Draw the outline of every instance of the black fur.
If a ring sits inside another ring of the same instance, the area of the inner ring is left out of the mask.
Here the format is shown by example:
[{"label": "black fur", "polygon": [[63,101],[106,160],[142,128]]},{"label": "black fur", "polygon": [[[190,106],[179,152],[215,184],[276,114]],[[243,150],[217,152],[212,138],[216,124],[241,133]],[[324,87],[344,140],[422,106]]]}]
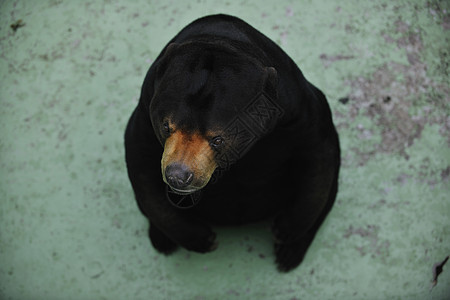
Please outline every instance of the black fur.
[{"label": "black fur", "polygon": [[[280,271],[288,271],[299,265],[322,222],[332,207],[337,191],[340,160],[339,142],[328,104],[323,93],[306,80],[297,66],[274,42],[240,19],[224,15],[214,15],[195,20],[170,41],[148,71],[143,86],[140,100],[129,121],[125,135],[126,157],[129,177],[140,209],[150,220],[150,238],[154,247],[160,252],[169,254],[179,245],[191,251],[206,252],[216,249],[215,235],[210,228],[210,224],[241,224],[274,217],[273,230],[275,241],[276,262]],[[199,132],[207,138],[212,129],[223,133],[226,145],[216,153],[215,159],[218,166],[209,183],[201,190],[201,202],[189,209],[177,209],[166,199],[166,186],[161,175],[161,159],[167,134],[163,125],[167,116],[186,132]]]}]

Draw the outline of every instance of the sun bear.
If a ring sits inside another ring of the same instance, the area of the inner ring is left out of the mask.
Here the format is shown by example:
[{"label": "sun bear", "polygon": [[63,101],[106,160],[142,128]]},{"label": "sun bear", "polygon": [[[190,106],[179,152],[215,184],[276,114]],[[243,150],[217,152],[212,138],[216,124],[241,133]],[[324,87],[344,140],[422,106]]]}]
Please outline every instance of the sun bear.
[{"label": "sun bear", "polygon": [[318,229],[332,207],[337,194],[340,157],[339,139],[332,120],[332,115],[325,96],[320,90],[307,81],[293,60],[275,43],[245,22],[235,17],[224,15],[213,15],[201,18],[188,25],[170,41],[150,67],[143,84],[139,102],[131,116],[125,132],[125,148],[128,173],[139,208],[150,222],[149,237],[154,248],[163,254],[170,254],[179,246],[202,253],[214,250],[218,246],[211,225],[237,225],[264,220],[271,221],[277,268],[285,273],[300,264]]}]

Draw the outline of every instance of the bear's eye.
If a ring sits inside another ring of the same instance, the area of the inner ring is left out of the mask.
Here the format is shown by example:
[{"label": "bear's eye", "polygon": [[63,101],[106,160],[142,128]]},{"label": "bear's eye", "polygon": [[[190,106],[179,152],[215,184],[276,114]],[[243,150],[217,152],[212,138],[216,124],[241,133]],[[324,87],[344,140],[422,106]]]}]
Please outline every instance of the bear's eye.
[{"label": "bear's eye", "polygon": [[163,130],[166,135],[169,135],[171,131],[170,127],[168,122],[167,121],[163,123]]},{"label": "bear's eye", "polygon": [[210,143],[212,147],[217,148],[221,146],[224,142],[224,139],[222,137],[218,136],[218,137],[213,138],[211,142]]}]

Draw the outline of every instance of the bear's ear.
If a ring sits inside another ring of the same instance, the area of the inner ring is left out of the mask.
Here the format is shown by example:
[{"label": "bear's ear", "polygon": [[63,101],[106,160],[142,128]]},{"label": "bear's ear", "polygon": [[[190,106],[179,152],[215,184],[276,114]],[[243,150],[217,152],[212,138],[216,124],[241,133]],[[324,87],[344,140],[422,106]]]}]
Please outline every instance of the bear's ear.
[{"label": "bear's ear", "polygon": [[167,68],[167,66],[171,56],[175,50],[179,47],[179,44],[175,43],[169,43],[163,50],[157,59],[156,63],[155,61],[156,67],[156,82],[162,77],[165,72]]},{"label": "bear's ear", "polygon": [[167,46],[164,52],[164,56],[167,56],[176,49],[178,48],[179,44],[173,42],[168,45]]},{"label": "bear's ear", "polygon": [[278,96],[277,90],[278,82],[278,77],[276,69],[273,67],[266,67],[265,70],[266,75],[264,87],[264,92],[271,98],[275,100]]}]

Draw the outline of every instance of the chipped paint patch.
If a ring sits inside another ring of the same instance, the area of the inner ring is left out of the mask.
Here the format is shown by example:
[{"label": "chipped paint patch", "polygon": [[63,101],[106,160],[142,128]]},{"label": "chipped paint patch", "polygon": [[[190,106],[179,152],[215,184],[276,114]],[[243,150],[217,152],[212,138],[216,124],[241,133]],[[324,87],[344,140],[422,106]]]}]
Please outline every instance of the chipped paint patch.
[{"label": "chipped paint patch", "polygon": [[[408,64],[391,61],[385,63],[378,67],[372,74],[349,79],[347,83],[351,89],[349,96],[342,98],[341,104],[348,106],[347,115],[345,116],[338,112],[337,117],[338,128],[350,128],[359,118],[368,118],[370,122],[367,127],[372,127],[371,131],[359,123],[354,130],[360,140],[368,140],[372,142],[369,146],[366,142],[367,147],[363,148],[358,145],[354,145],[351,150],[355,155],[359,165],[364,165],[366,161],[377,153],[394,153],[409,158],[405,150],[421,137],[423,129],[426,125],[437,124],[441,126],[440,133],[450,141],[450,118],[446,112],[450,109],[450,86],[432,80],[428,75],[428,67],[421,57],[424,47],[421,31],[404,21],[399,17],[393,24],[395,35],[385,33],[383,36],[385,41],[396,45],[399,50],[404,51]],[[333,62],[326,56],[322,56],[322,61]]]}]

